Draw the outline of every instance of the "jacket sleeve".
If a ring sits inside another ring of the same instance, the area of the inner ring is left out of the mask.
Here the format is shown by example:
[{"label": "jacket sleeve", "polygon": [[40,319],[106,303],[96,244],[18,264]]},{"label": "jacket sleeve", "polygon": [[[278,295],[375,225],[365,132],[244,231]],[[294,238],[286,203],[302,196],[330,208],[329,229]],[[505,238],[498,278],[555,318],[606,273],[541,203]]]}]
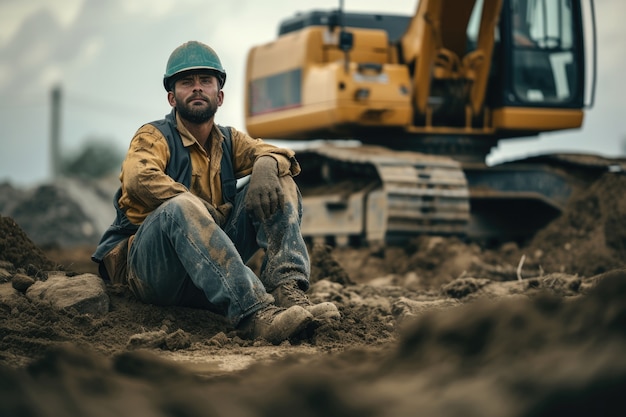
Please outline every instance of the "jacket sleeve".
[{"label": "jacket sleeve", "polygon": [[289,149],[281,148],[265,142],[261,139],[255,139],[246,134],[235,129],[231,128],[233,148],[233,164],[236,178],[240,178],[250,174],[255,161],[262,156],[272,156],[278,163],[279,176],[283,176],[288,175],[295,176],[300,173],[301,168],[295,157],[295,152]]},{"label": "jacket sleeve", "polygon": [[146,216],[164,202],[181,193],[189,191],[184,185],[175,181],[165,173],[170,154],[166,138],[153,126],[148,124],[141,127],[133,138],[123,164],[120,178],[122,183],[122,195],[119,202],[121,208],[125,210],[130,221],[136,224],[140,224]]}]

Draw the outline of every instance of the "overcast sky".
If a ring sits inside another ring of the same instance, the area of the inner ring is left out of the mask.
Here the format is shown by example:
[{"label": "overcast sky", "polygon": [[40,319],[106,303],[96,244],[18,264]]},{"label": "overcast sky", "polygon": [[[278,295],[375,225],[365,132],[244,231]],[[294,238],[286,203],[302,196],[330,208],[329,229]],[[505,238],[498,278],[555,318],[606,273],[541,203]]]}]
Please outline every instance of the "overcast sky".
[{"label": "overcast sky", "polygon": [[[275,38],[279,21],[300,11],[337,8],[338,0],[11,0],[0,0],[0,182],[8,180],[15,185],[30,186],[47,180],[50,170],[49,158],[50,92],[54,85],[61,85],[63,93],[62,118],[62,145],[65,152],[75,151],[89,138],[109,139],[111,146],[124,152],[133,134],[141,124],[163,117],[170,109],[161,84],[167,58],[173,49],[189,39],[203,41],[216,49],[229,76],[225,89],[225,103],[218,112],[216,121],[244,130],[243,107],[244,66],[247,52],[251,46],[271,41]],[[622,0],[598,0],[596,6],[599,35],[599,76],[595,107],[587,114],[583,130],[573,132],[545,135],[539,139],[517,140],[498,145],[487,160],[493,162],[549,151],[592,152],[607,156],[623,155],[626,132],[625,80],[626,3]],[[347,11],[376,11],[386,13],[413,14],[418,0],[344,0]]]}]

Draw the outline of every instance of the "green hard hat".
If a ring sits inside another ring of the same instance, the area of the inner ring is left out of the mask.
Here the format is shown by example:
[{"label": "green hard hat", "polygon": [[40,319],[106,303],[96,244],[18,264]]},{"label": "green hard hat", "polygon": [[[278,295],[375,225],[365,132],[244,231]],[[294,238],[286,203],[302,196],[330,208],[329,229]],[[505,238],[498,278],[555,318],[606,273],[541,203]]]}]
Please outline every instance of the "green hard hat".
[{"label": "green hard hat", "polygon": [[164,87],[168,92],[170,89],[170,83],[173,77],[183,72],[191,70],[209,70],[214,72],[220,83],[220,88],[222,88],[226,80],[226,73],[215,51],[210,47],[202,43],[195,41],[190,41],[181,45],[173,51],[168,60],[163,80]]}]

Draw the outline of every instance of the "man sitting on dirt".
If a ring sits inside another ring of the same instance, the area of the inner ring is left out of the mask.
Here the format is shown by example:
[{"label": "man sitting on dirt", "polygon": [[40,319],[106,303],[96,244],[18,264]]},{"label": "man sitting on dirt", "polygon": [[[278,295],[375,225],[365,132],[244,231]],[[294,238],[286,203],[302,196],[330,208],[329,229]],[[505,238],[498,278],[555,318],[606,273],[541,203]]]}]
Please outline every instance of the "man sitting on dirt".
[{"label": "man sitting on dirt", "polygon": [[[214,124],[214,115],[223,102],[226,74],[216,53],[207,45],[192,40],[175,49],[168,60],[163,81],[172,112],[164,119],[141,126],[132,140],[120,174],[121,187],[115,197],[117,216],[115,222],[105,233],[93,257],[104,279],[126,284],[139,299],[147,303],[207,308],[225,315],[245,338],[261,337],[273,343],[279,343],[296,335],[317,319],[336,319],[340,315],[335,305],[328,302],[313,305],[305,294],[309,286],[310,262],[300,228],[302,209],[301,197],[293,178],[300,170],[293,151],[276,147],[232,128]],[[265,251],[259,277],[245,264],[260,248]],[[235,180],[248,175],[250,181],[238,192]]]}]

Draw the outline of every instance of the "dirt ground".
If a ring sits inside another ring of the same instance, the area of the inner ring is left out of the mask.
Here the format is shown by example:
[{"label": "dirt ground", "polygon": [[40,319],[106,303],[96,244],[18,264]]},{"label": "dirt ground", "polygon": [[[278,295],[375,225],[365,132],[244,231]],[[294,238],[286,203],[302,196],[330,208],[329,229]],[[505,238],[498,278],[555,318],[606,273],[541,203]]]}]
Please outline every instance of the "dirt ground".
[{"label": "dirt ground", "polygon": [[[522,247],[510,242],[497,248],[487,248],[455,238],[419,237],[405,247],[389,247],[374,254],[367,249],[311,247],[312,271],[310,297],[315,301],[334,301],[340,309],[343,319],[306,330],[299,338],[276,346],[260,341],[241,340],[222,318],[204,310],[158,307],[139,303],[125,288],[109,286],[110,312],[103,317],[92,317],[72,311],[56,311],[23,298],[10,308],[0,304],[0,416],[390,416],[425,415],[450,416],[566,416],[626,415],[623,393],[626,384],[626,175],[607,174],[572,199],[565,212]],[[75,273],[96,272],[88,257],[93,248],[42,250],[36,247],[10,218],[0,217],[0,261],[8,282],[17,273],[45,280],[47,270],[54,269]]]}]

